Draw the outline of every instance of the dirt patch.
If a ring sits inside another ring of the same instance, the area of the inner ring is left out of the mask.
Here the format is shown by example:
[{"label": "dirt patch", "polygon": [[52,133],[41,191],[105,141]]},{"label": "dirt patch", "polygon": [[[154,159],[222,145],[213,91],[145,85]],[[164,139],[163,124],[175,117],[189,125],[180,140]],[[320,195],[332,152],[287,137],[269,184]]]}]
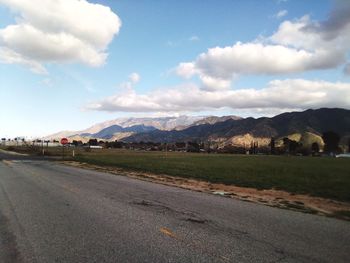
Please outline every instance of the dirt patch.
[{"label": "dirt patch", "polygon": [[0,149],[0,153],[8,154],[11,155],[24,156],[28,156],[28,154],[18,153],[18,152],[6,150]]},{"label": "dirt patch", "polygon": [[113,167],[105,167],[72,161],[61,162],[63,163],[72,166],[89,169],[121,175],[171,186],[174,186],[186,189],[214,194],[223,196],[266,205],[276,207],[311,213],[335,217],[347,220],[350,220],[350,203],[342,202],[334,200],[306,195],[295,194],[284,191],[271,189],[267,190],[259,190],[254,188],[242,187],[237,186],[212,183],[208,182],[165,175],[160,175],[144,172],[129,171],[124,169]]}]

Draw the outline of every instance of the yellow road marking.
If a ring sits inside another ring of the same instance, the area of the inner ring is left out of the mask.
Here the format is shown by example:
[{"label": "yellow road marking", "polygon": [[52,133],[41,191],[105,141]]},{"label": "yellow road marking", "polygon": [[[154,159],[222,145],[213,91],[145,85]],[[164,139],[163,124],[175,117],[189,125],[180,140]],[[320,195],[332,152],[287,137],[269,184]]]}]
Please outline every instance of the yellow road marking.
[{"label": "yellow road marking", "polygon": [[161,232],[166,235],[173,238],[177,238],[177,236],[170,230],[166,228],[162,227],[161,229],[160,227],[160,232]]}]

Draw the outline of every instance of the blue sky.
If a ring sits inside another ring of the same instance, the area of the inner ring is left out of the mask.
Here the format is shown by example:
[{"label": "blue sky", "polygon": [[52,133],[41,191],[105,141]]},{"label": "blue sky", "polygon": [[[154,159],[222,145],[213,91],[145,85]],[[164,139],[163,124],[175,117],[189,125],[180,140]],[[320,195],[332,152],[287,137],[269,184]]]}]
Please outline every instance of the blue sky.
[{"label": "blue sky", "polygon": [[[349,44],[343,44],[349,39],[350,27],[346,15],[350,8],[346,1],[253,0],[249,1],[129,1],[91,1],[65,0],[58,4],[51,0],[35,1],[13,0],[0,0],[0,89],[1,93],[0,120],[0,136],[5,137],[46,135],[62,130],[80,130],[99,122],[123,116],[211,115],[235,114],[245,116],[273,115],[288,110],[302,110],[307,108],[328,107],[350,108],[350,87]],[[55,16],[50,10],[55,10],[59,17]]]}]

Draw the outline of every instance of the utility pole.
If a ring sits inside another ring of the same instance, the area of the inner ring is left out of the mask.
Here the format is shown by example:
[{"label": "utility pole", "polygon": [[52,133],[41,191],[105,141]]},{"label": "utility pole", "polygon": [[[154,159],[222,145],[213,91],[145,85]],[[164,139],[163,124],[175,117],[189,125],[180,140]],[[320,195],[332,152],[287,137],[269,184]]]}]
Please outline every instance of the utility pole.
[{"label": "utility pole", "polygon": [[44,141],[42,138],[41,141],[42,154],[44,157],[45,152],[44,147]]}]

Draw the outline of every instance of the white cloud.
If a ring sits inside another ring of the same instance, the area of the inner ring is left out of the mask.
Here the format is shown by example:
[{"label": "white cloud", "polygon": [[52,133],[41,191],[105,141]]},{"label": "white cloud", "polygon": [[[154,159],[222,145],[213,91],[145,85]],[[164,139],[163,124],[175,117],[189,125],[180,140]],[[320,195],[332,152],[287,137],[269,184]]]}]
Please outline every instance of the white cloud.
[{"label": "white cloud", "polygon": [[218,47],[209,49],[207,53],[200,54],[194,64],[194,68],[206,75],[220,78],[231,79],[234,74],[280,74],[297,72],[301,72],[313,66],[313,63],[318,60],[321,55],[316,52],[309,52],[305,50],[292,49],[282,45],[265,45],[261,43],[242,43],[238,42],[234,46],[222,48]]},{"label": "white cloud", "polygon": [[225,89],[229,88],[231,84],[231,79],[233,78],[233,74],[228,80],[227,78],[218,76],[219,77],[214,77],[208,74],[204,74],[199,70],[195,68],[195,64],[193,63],[181,63],[175,70],[176,74],[184,78],[189,79],[195,75],[197,74],[199,75],[199,79],[201,80],[203,84],[203,88],[207,90],[214,90]]},{"label": "white cloud", "polygon": [[286,10],[281,10],[274,16],[277,18],[281,18],[287,15],[288,13],[288,11]]},{"label": "white cloud", "polygon": [[231,80],[228,80],[224,78],[216,78],[201,74],[200,75],[199,77],[203,84],[203,85],[202,89],[210,91],[222,90],[227,89],[229,88],[231,84]]},{"label": "white cloud", "polygon": [[[183,77],[189,78],[197,75],[202,80],[210,79],[210,89],[222,89],[223,85],[219,84],[225,81],[230,82],[237,74],[256,75],[271,74],[269,75],[297,73],[314,70],[326,69],[330,69],[344,64],[350,49],[350,6],[348,3],[347,8],[335,9],[330,15],[328,20],[322,22],[312,21],[308,15],[293,21],[285,21],[281,23],[278,29],[272,36],[265,38],[260,38],[254,41],[245,43],[238,42],[231,46],[210,48],[207,52],[200,54],[194,61],[181,63],[177,67],[176,73]],[[231,85],[225,85],[227,89]],[[203,85],[208,85],[204,81]],[[213,80],[217,80],[216,84]]]},{"label": "white cloud", "polygon": [[87,108],[91,110],[118,112],[180,112],[199,111],[225,109],[260,111],[279,111],[282,109],[302,109],[326,107],[333,107],[350,108],[350,83],[318,81],[312,81],[301,79],[287,79],[270,81],[264,89],[246,89],[228,90],[210,91],[204,90],[193,84],[186,84],[167,89],[156,90],[147,94],[138,94],[132,89],[89,104]]},{"label": "white cloud", "polygon": [[121,24],[119,17],[112,12],[110,8],[99,4],[94,4],[90,3],[85,0],[62,0],[58,1],[50,0],[0,0],[0,4],[6,5],[17,15],[16,24],[6,26],[5,28],[0,29],[0,61],[7,63],[12,63],[21,64],[29,66],[31,70],[37,73],[45,73],[44,63],[80,63],[92,66],[99,66],[105,63],[107,56],[106,50],[113,38],[119,31]]},{"label": "white cloud", "polygon": [[132,72],[128,77],[128,81],[122,82],[119,86],[125,93],[125,91],[128,92],[133,91],[135,85],[139,82],[141,78],[139,74],[135,72]]},{"label": "white cloud", "polygon": [[139,82],[141,77],[140,76],[138,73],[134,72],[135,73],[131,73],[129,76],[129,81],[134,84],[138,83]]},{"label": "white cloud", "polygon": [[200,39],[198,36],[194,35],[190,37],[189,40],[189,41],[193,42],[201,40]]},{"label": "white cloud", "polygon": [[180,63],[178,67],[175,70],[177,75],[178,75],[187,79],[191,78],[191,77],[197,73],[197,69],[196,71],[194,63]]},{"label": "white cloud", "polygon": [[17,64],[25,66],[30,68],[31,71],[38,74],[47,74],[47,71],[42,64],[36,61],[28,59],[23,57],[19,54],[10,49],[3,47],[0,46],[0,62],[2,62],[8,64]]},{"label": "white cloud", "polygon": [[[344,53],[348,51],[350,47],[350,44],[344,41],[349,40],[350,26],[350,22],[347,26],[342,26],[341,30],[335,29],[331,32],[330,30],[325,28],[322,23],[316,22],[311,20],[309,16],[305,16],[295,21],[285,21],[281,23],[278,29],[269,39],[271,42],[286,46],[300,49],[304,49],[312,51],[322,49],[328,52],[332,52],[332,50],[340,51]],[[332,38],[328,37],[332,34]],[[349,11],[349,17],[350,15],[350,9]]]},{"label": "white cloud", "polygon": [[173,48],[186,45],[189,42],[196,42],[200,40],[200,38],[198,36],[194,35],[193,36],[189,36],[191,37],[175,40],[168,40],[166,43],[166,45]]}]

